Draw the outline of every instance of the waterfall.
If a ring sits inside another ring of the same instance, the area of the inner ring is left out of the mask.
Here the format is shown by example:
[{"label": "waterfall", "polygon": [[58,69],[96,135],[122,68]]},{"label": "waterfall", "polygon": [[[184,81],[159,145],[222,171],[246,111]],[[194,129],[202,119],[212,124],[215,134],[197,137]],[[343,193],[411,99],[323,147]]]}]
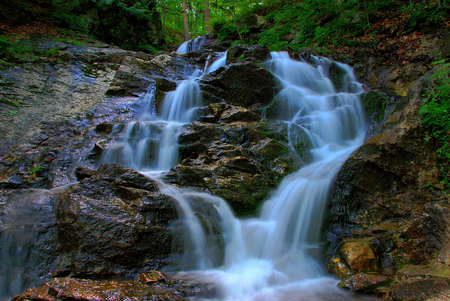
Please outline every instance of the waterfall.
[{"label": "waterfall", "polygon": [[[225,264],[219,269],[206,272],[205,279],[215,279],[220,286],[220,300],[329,300],[347,300],[352,298],[346,293],[335,288],[336,282],[333,278],[327,277],[318,261],[320,229],[328,195],[336,175],[343,163],[363,142],[366,127],[358,95],[362,92],[361,87],[354,78],[351,68],[325,59],[313,58],[315,66],[290,59],[287,53],[272,53],[272,59],[264,66],[275,74],[282,85],[282,89],[271,105],[278,107],[288,108],[288,112],[275,111],[270,118],[285,120],[290,130],[289,137],[294,137],[293,131],[302,132],[304,137],[309,137],[313,162],[285,178],[273,196],[265,202],[259,218],[240,220],[230,214],[226,204],[215,205],[221,217],[226,244]],[[329,67],[332,65],[344,72],[342,90],[337,92],[328,76]]]},{"label": "waterfall", "polygon": [[200,36],[195,39],[192,39],[188,41],[186,41],[178,47],[177,51],[175,52],[186,52],[199,51],[205,42],[206,38],[206,36],[202,35],[204,36]]},{"label": "waterfall", "polygon": [[[310,57],[312,63],[292,60],[286,52],[272,53],[272,59],[262,65],[276,76],[281,86],[280,92],[265,110],[267,118],[285,122],[289,130],[288,137],[292,147],[301,142],[310,145],[311,163],[284,179],[280,186],[264,204],[259,218],[241,220],[235,217],[225,201],[205,193],[161,185],[161,191],[177,200],[181,211],[180,215],[185,229],[185,251],[194,265],[188,265],[188,269],[197,270],[197,276],[207,281],[214,281],[219,287],[219,300],[346,300],[354,298],[350,293],[335,288],[337,280],[327,276],[318,260],[320,229],[328,195],[337,173],[350,154],[363,143],[366,127],[358,95],[363,91],[360,84],[356,82],[350,67],[324,58]],[[178,162],[177,139],[182,125],[195,120],[195,111],[201,104],[201,94],[198,84],[199,70],[186,80],[179,82],[176,90],[168,93],[164,99],[158,122],[165,124],[159,136],[159,148],[154,156],[156,169],[167,170]],[[222,240],[225,247],[222,261],[207,255],[212,243],[197,217],[193,212],[191,199],[194,196],[214,206],[222,233]],[[140,145],[132,139],[153,139],[155,130],[144,130],[144,126],[131,123],[126,129],[125,140],[131,145]],[[141,150],[122,149],[130,162],[143,162]],[[205,68],[204,74],[212,72],[225,64],[226,54],[219,54],[219,59]],[[343,74],[337,89],[329,76],[331,68]],[[143,134],[137,134],[139,128],[143,128]],[[147,155],[149,150],[144,146]]]},{"label": "waterfall", "polygon": [[[337,173],[344,162],[363,143],[366,127],[358,95],[362,92],[361,85],[357,83],[350,67],[323,58],[311,57],[312,63],[292,60],[284,53],[272,53],[272,59],[263,65],[277,77],[281,88],[279,93],[265,110],[268,119],[281,120],[287,124],[289,144],[293,147],[307,138],[312,159],[310,163],[284,179],[278,188],[264,204],[259,217],[250,219],[238,219],[224,200],[206,193],[173,187],[160,183],[160,192],[170,196],[177,201],[183,233],[183,247],[187,256],[180,259],[187,264],[179,266],[204,281],[217,283],[218,292],[217,299],[230,301],[259,300],[363,300],[345,291],[336,288],[337,280],[326,275],[319,261],[319,235],[328,195]],[[113,132],[118,138],[103,155],[100,162],[115,162],[149,175],[166,171],[178,163],[178,138],[182,126],[195,120],[197,108],[202,106],[202,97],[198,82],[202,72],[197,70],[185,80],[178,82],[176,90],[165,94],[159,115],[152,109],[155,88],[151,87],[141,100],[146,107],[139,119],[129,123],[122,129],[114,127]],[[216,255],[210,255],[215,242],[205,227],[206,222],[200,220],[198,214],[201,210],[198,202],[204,203],[220,229],[223,252]],[[222,53],[217,60],[205,68],[204,74],[213,72],[225,64],[226,54]],[[15,293],[23,287],[17,288],[15,280],[21,282],[21,273],[6,281],[8,286],[5,291]],[[335,68],[344,74],[337,89],[330,77],[330,68]],[[186,51],[192,50],[200,41],[193,46],[179,46]],[[2,264],[9,258],[2,256]]]}]

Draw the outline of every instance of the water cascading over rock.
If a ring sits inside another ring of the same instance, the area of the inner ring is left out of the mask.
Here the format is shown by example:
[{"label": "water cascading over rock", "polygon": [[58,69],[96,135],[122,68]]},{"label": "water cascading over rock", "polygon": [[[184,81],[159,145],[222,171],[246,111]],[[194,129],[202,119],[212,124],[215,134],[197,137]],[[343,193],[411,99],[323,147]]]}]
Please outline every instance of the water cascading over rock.
[{"label": "water cascading over rock", "polygon": [[[120,134],[117,142],[104,152],[99,170],[66,193],[60,207],[59,222],[64,224],[67,235],[78,238],[68,242],[82,242],[90,235],[75,217],[77,213],[88,214],[90,218],[108,222],[96,213],[83,212],[82,202],[94,208],[100,187],[107,187],[108,191],[102,193],[102,200],[112,197],[107,206],[120,205],[120,213],[124,220],[121,225],[129,223],[128,216],[135,215],[140,224],[136,237],[162,230],[159,225],[153,227],[149,222],[159,219],[156,213],[147,214],[155,202],[172,212],[171,202],[176,203],[180,223],[163,220],[164,224],[171,222],[175,236],[179,235],[180,242],[174,240],[173,251],[177,259],[174,266],[180,270],[190,270],[190,276],[217,285],[216,299],[224,300],[361,300],[347,292],[336,288],[336,280],[327,276],[318,260],[320,227],[328,194],[338,170],[348,157],[363,142],[366,128],[358,95],[363,91],[352,75],[352,68],[321,58],[311,57],[312,63],[290,59],[287,53],[272,53],[272,58],[263,64],[264,72],[253,62],[250,67],[260,73],[268,72],[280,90],[276,97],[260,103],[233,102],[228,99],[237,92],[232,90],[209,99],[208,109],[215,114],[214,118],[200,117],[217,128],[205,128],[205,138],[212,139],[211,144],[224,144],[217,154],[202,155],[200,150],[185,161],[224,162],[221,166],[212,165],[198,180],[204,182],[203,192],[167,185],[153,179],[145,180],[131,169],[120,167],[116,163],[131,167],[151,177],[168,174],[183,165],[179,161],[178,138],[181,129],[205,126],[201,122],[191,123],[201,115],[202,99],[199,82],[202,71],[198,70],[187,79],[178,82],[175,90],[167,91],[157,111],[147,109],[141,120],[130,122]],[[246,175],[262,173],[256,159],[250,158],[251,153],[266,144],[280,151],[274,155],[265,154],[261,160],[270,160],[277,169],[288,163],[279,162],[286,153],[309,154],[309,159],[302,162],[303,168],[285,178],[262,207],[259,216],[248,219],[237,218],[228,204],[221,198],[206,192],[213,177],[217,183],[226,181],[226,176],[214,174],[225,169],[230,177],[237,175],[230,170],[239,170],[245,179],[251,179]],[[75,256],[73,266],[79,269],[79,275],[94,275],[98,271],[108,274],[122,272],[134,251],[130,245],[123,249],[123,264],[105,255],[99,261],[89,257],[89,245],[82,245],[83,252]],[[257,126],[239,136],[239,146],[235,148],[232,139],[223,138],[240,123],[228,118],[237,112],[251,117],[249,122]],[[213,71],[226,80],[229,68],[218,69],[225,64],[225,56],[221,56],[202,73],[211,75]],[[328,73],[331,64],[344,74],[337,90],[329,78]],[[136,272],[153,263],[150,258],[141,263],[136,257]],[[261,133],[278,127],[282,130],[265,135],[265,144],[257,139]],[[285,146],[274,139],[280,133],[287,134]],[[77,196],[84,194],[83,189],[87,189],[92,196],[85,202]],[[259,114],[270,120],[281,120],[268,126]],[[203,81],[203,85],[221,81],[211,78]],[[146,98],[153,99],[154,91],[150,88]],[[79,252],[76,245],[70,245],[72,252]],[[216,129],[221,125],[228,127],[224,132]],[[136,215],[131,207],[140,209]],[[155,244],[153,235],[147,238]],[[105,244],[115,243],[105,238]],[[249,158],[243,157],[244,152],[250,154]],[[139,187],[143,183],[152,187]],[[154,106],[153,101],[149,101],[148,106]],[[66,204],[76,203],[75,208]],[[230,77],[231,86],[236,85]],[[111,236],[116,235],[111,227]],[[93,270],[82,270],[92,266]],[[135,249],[142,251],[142,245]],[[110,264],[107,270],[103,264]]]},{"label": "water cascading over rock", "polygon": [[[212,248],[207,242],[209,233],[199,233],[199,223],[195,222],[188,233],[197,246],[191,260],[199,262],[196,268],[202,270],[197,277],[215,281],[219,288],[219,298],[225,300],[254,300],[268,294],[267,300],[283,299],[290,294],[309,296],[304,300],[322,299],[334,296],[339,299],[349,299],[347,294],[335,288],[336,281],[326,276],[318,260],[318,246],[321,222],[328,194],[336,174],[349,155],[363,143],[366,128],[358,94],[363,91],[352,75],[351,68],[325,59],[312,57],[313,64],[291,60],[287,53],[272,53],[272,59],[263,65],[277,77],[281,90],[273,100],[262,109],[267,118],[281,120],[287,125],[289,144],[293,146],[306,137],[311,148],[311,163],[286,178],[270,199],[266,201],[258,218],[240,220],[235,217],[226,202],[219,198],[202,193],[174,188],[162,188],[182,204],[189,203],[189,198],[196,198],[212,204],[217,211],[224,249],[223,260],[218,266],[217,260],[205,262],[206,251]],[[195,80],[189,79],[178,85],[176,90],[165,97],[161,116],[166,119],[188,122],[194,119],[189,113],[201,104],[192,100],[198,92]],[[328,70],[333,63],[344,75],[338,92],[328,77]],[[186,208],[185,213],[193,218],[192,209]],[[186,100],[181,107],[178,98]],[[215,271],[214,266],[222,268]]]}]

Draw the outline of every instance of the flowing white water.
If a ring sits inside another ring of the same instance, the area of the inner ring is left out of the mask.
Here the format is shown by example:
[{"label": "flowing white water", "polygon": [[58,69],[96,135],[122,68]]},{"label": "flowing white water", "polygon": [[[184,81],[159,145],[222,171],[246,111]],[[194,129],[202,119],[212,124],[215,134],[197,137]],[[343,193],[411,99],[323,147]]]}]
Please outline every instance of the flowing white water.
[{"label": "flowing white water", "polygon": [[[197,109],[202,106],[202,94],[198,82],[202,75],[202,70],[197,70],[185,80],[179,81],[176,90],[167,93],[162,102],[160,115],[152,110],[154,94],[153,88],[144,96],[143,102],[146,106],[140,120],[128,123],[123,132],[123,136],[121,140],[113,144],[103,153],[100,163],[113,162],[130,167],[148,175],[153,175],[167,170],[179,163],[178,139],[182,126],[195,120]],[[218,261],[207,258],[207,249],[211,248],[211,244],[206,237],[199,220],[194,214],[188,198],[190,192],[161,184],[161,192],[171,196],[177,200],[181,219],[186,232],[184,236],[189,238],[185,240],[184,249],[190,256],[185,256],[184,261],[190,260],[194,263],[179,264],[180,266],[192,269],[205,269],[213,267],[213,263]],[[226,53],[218,53],[218,59],[205,69],[203,74],[208,74],[225,65]]]},{"label": "flowing white water", "polygon": [[[319,251],[318,247],[321,224],[328,194],[336,174],[349,155],[362,144],[366,128],[358,96],[360,85],[356,83],[350,68],[327,60],[314,58],[316,66],[291,60],[286,53],[272,53],[272,60],[265,65],[279,78],[283,88],[272,105],[288,108],[289,112],[280,112],[278,118],[288,123],[291,131],[304,131],[303,137],[309,137],[313,159],[310,164],[284,179],[277,191],[264,205],[260,218],[245,220],[235,218],[226,204],[218,199],[204,198],[214,203],[220,215],[226,248],[224,265],[220,269],[204,272],[201,278],[216,281],[220,288],[220,300],[345,300],[356,298],[334,287],[338,281],[326,276],[317,259]],[[342,90],[337,92],[328,76],[328,68],[333,64],[344,72]]]},{"label": "flowing white water", "polygon": [[[279,78],[282,89],[266,112],[268,117],[282,120],[288,124],[290,141],[293,146],[306,138],[311,146],[311,163],[283,180],[280,186],[270,199],[266,201],[258,218],[243,220],[236,218],[225,201],[205,193],[171,187],[161,184],[160,191],[177,199],[181,219],[185,230],[184,249],[191,254],[183,259],[194,263],[185,265],[187,269],[193,269],[198,277],[208,282],[216,282],[219,289],[217,300],[359,300],[360,298],[336,288],[336,280],[326,275],[317,259],[320,228],[327,196],[337,172],[348,157],[363,141],[366,128],[358,96],[362,89],[355,80],[350,67],[332,62],[326,59],[312,57],[314,65],[291,60],[286,53],[274,53],[265,66]],[[148,106],[139,120],[129,123],[122,132],[122,138],[105,153],[102,162],[116,162],[143,172],[153,173],[168,169],[178,163],[178,149],[177,142],[181,126],[194,120],[196,109],[202,105],[198,81],[201,71],[197,71],[187,80],[179,82],[176,90],[167,94],[164,98],[160,117],[152,109],[153,89],[146,94],[143,100]],[[211,250],[215,241],[211,239],[212,230],[206,232],[205,220],[199,220],[199,210],[194,207],[193,199],[201,200],[216,209],[214,217],[220,227],[224,248],[223,255],[212,256]],[[0,282],[7,285],[2,289],[8,293],[16,293],[23,288],[16,284],[22,281],[23,273],[10,273],[14,276],[7,279],[5,271],[0,277]],[[329,69],[332,65],[343,74],[338,92],[329,78]],[[205,74],[213,71],[225,64],[225,54],[221,54],[218,60],[206,68]],[[0,262],[2,269],[10,259],[4,254]],[[23,250],[20,245],[13,251]]]},{"label": "flowing white water", "polygon": [[185,42],[179,46],[176,52],[184,52],[199,51],[205,42],[206,38],[206,36],[202,35],[204,36],[199,36],[195,39],[191,39],[191,40]]},{"label": "flowing white water", "polygon": [[[204,193],[161,185],[161,191],[175,198],[178,202],[187,238],[184,247],[194,265],[187,265],[192,269],[201,271],[196,274],[206,281],[215,281],[219,288],[218,299],[224,300],[357,300],[353,296],[335,287],[337,280],[326,276],[318,261],[320,229],[327,198],[335,176],[346,159],[362,144],[366,128],[358,94],[362,92],[361,85],[356,82],[350,67],[322,58],[311,57],[313,64],[291,60],[287,53],[272,53],[272,59],[263,65],[278,78],[282,89],[266,111],[268,118],[282,120],[288,124],[290,143],[294,146],[300,143],[311,146],[311,163],[283,180],[280,186],[270,199],[265,202],[260,217],[246,220],[237,219],[224,200]],[[200,70],[188,79],[179,83],[176,90],[166,95],[158,123],[165,123],[159,138],[159,148],[154,156],[156,169],[166,170],[176,164],[178,159],[177,140],[181,126],[194,120],[195,111],[201,104],[201,93],[197,82]],[[212,269],[219,262],[208,255],[212,242],[193,210],[190,199],[194,196],[213,205],[217,213],[225,248],[221,268]],[[136,123],[125,134],[129,150],[123,149],[136,155],[123,155],[141,170],[143,159],[149,150],[142,141],[153,137],[150,130],[142,130],[142,134],[132,133]],[[204,74],[214,71],[225,64],[226,55],[221,53],[219,59],[205,69]],[[330,67],[335,68],[334,73],[341,73],[339,92],[334,87],[329,75]],[[131,146],[144,144],[142,148]]]}]

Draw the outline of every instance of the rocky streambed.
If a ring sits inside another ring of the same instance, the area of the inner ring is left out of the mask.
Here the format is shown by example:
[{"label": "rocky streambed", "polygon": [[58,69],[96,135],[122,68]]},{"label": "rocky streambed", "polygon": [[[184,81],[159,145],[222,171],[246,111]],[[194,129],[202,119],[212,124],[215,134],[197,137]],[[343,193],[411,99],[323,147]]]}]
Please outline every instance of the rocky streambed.
[{"label": "rocky streambed", "polygon": [[[100,45],[92,46],[75,46],[58,42],[58,58],[49,62],[43,58],[31,63],[4,67],[0,72],[1,98],[19,104],[18,110],[2,101],[2,150],[0,162],[2,274],[0,292],[5,295],[19,294],[41,276],[40,282],[14,300],[112,300],[113,296],[119,300],[181,300],[193,296],[201,298],[215,295],[215,287],[207,281],[164,274],[183,267],[183,245],[179,243],[184,226],[179,220],[180,211],[174,197],[160,191],[161,182],[115,163],[100,164],[105,151],[123,138],[125,125],[139,117],[150,93],[155,95],[154,110],[159,111],[161,99],[196,69],[202,69],[218,56],[210,50],[180,54],[148,55]],[[439,177],[433,139],[428,137],[418,115],[430,66],[422,65],[385,66],[378,58],[341,56],[334,59],[352,64],[358,79],[365,84],[366,91],[361,96],[370,128],[365,142],[342,167],[330,196],[323,231],[323,260],[330,271],[342,280],[339,285],[359,293],[368,293],[387,300],[423,300],[444,295],[450,288],[450,279],[447,272],[448,209],[447,200],[428,193],[427,186],[438,185]],[[263,202],[285,176],[310,162],[308,139],[299,139],[293,145],[287,136],[287,124],[270,118],[281,109],[271,104],[280,86],[270,72],[259,65],[271,57],[267,48],[234,46],[227,54],[229,64],[200,79],[204,105],[197,113],[197,121],[184,125],[179,136],[179,163],[158,178],[165,183],[211,193],[226,200],[238,216],[254,216]],[[223,261],[222,239],[214,216],[202,217],[201,212],[212,211],[212,205],[191,197],[203,225],[209,229],[215,246],[205,252],[218,262]],[[341,84],[341,69],[330,66],[330,76],[337,87]],[[309,50],[301,53],[289,52],[292,58],[309,60]],[[47,41],[37,41],[37,49],[56,46]],[[101,279],[137,275],[134,280]],[[18,249],[22,250],[21,259],[13,259]]]}]

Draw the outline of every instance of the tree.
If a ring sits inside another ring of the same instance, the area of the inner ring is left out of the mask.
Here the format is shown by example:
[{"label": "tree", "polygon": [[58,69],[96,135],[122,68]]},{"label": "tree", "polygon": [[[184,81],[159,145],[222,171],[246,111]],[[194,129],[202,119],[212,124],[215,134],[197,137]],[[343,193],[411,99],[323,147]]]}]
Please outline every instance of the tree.
[{"label": "tree", "polygon": [[185,0],[183,0],[182,4],[183,10],[182,16],[183,20],[183,27],[184,37],[184,41],[188,41],[190,39],[188,22],[187,13],[187,1]]},{"label": "tree", "polygon": [[207,0],[205,1],[204,2],[204,20],[205,22],[204,27],[205,31],[209,32],[211,31],[210,22],[211,14],[209,5],[209,1]]}]

